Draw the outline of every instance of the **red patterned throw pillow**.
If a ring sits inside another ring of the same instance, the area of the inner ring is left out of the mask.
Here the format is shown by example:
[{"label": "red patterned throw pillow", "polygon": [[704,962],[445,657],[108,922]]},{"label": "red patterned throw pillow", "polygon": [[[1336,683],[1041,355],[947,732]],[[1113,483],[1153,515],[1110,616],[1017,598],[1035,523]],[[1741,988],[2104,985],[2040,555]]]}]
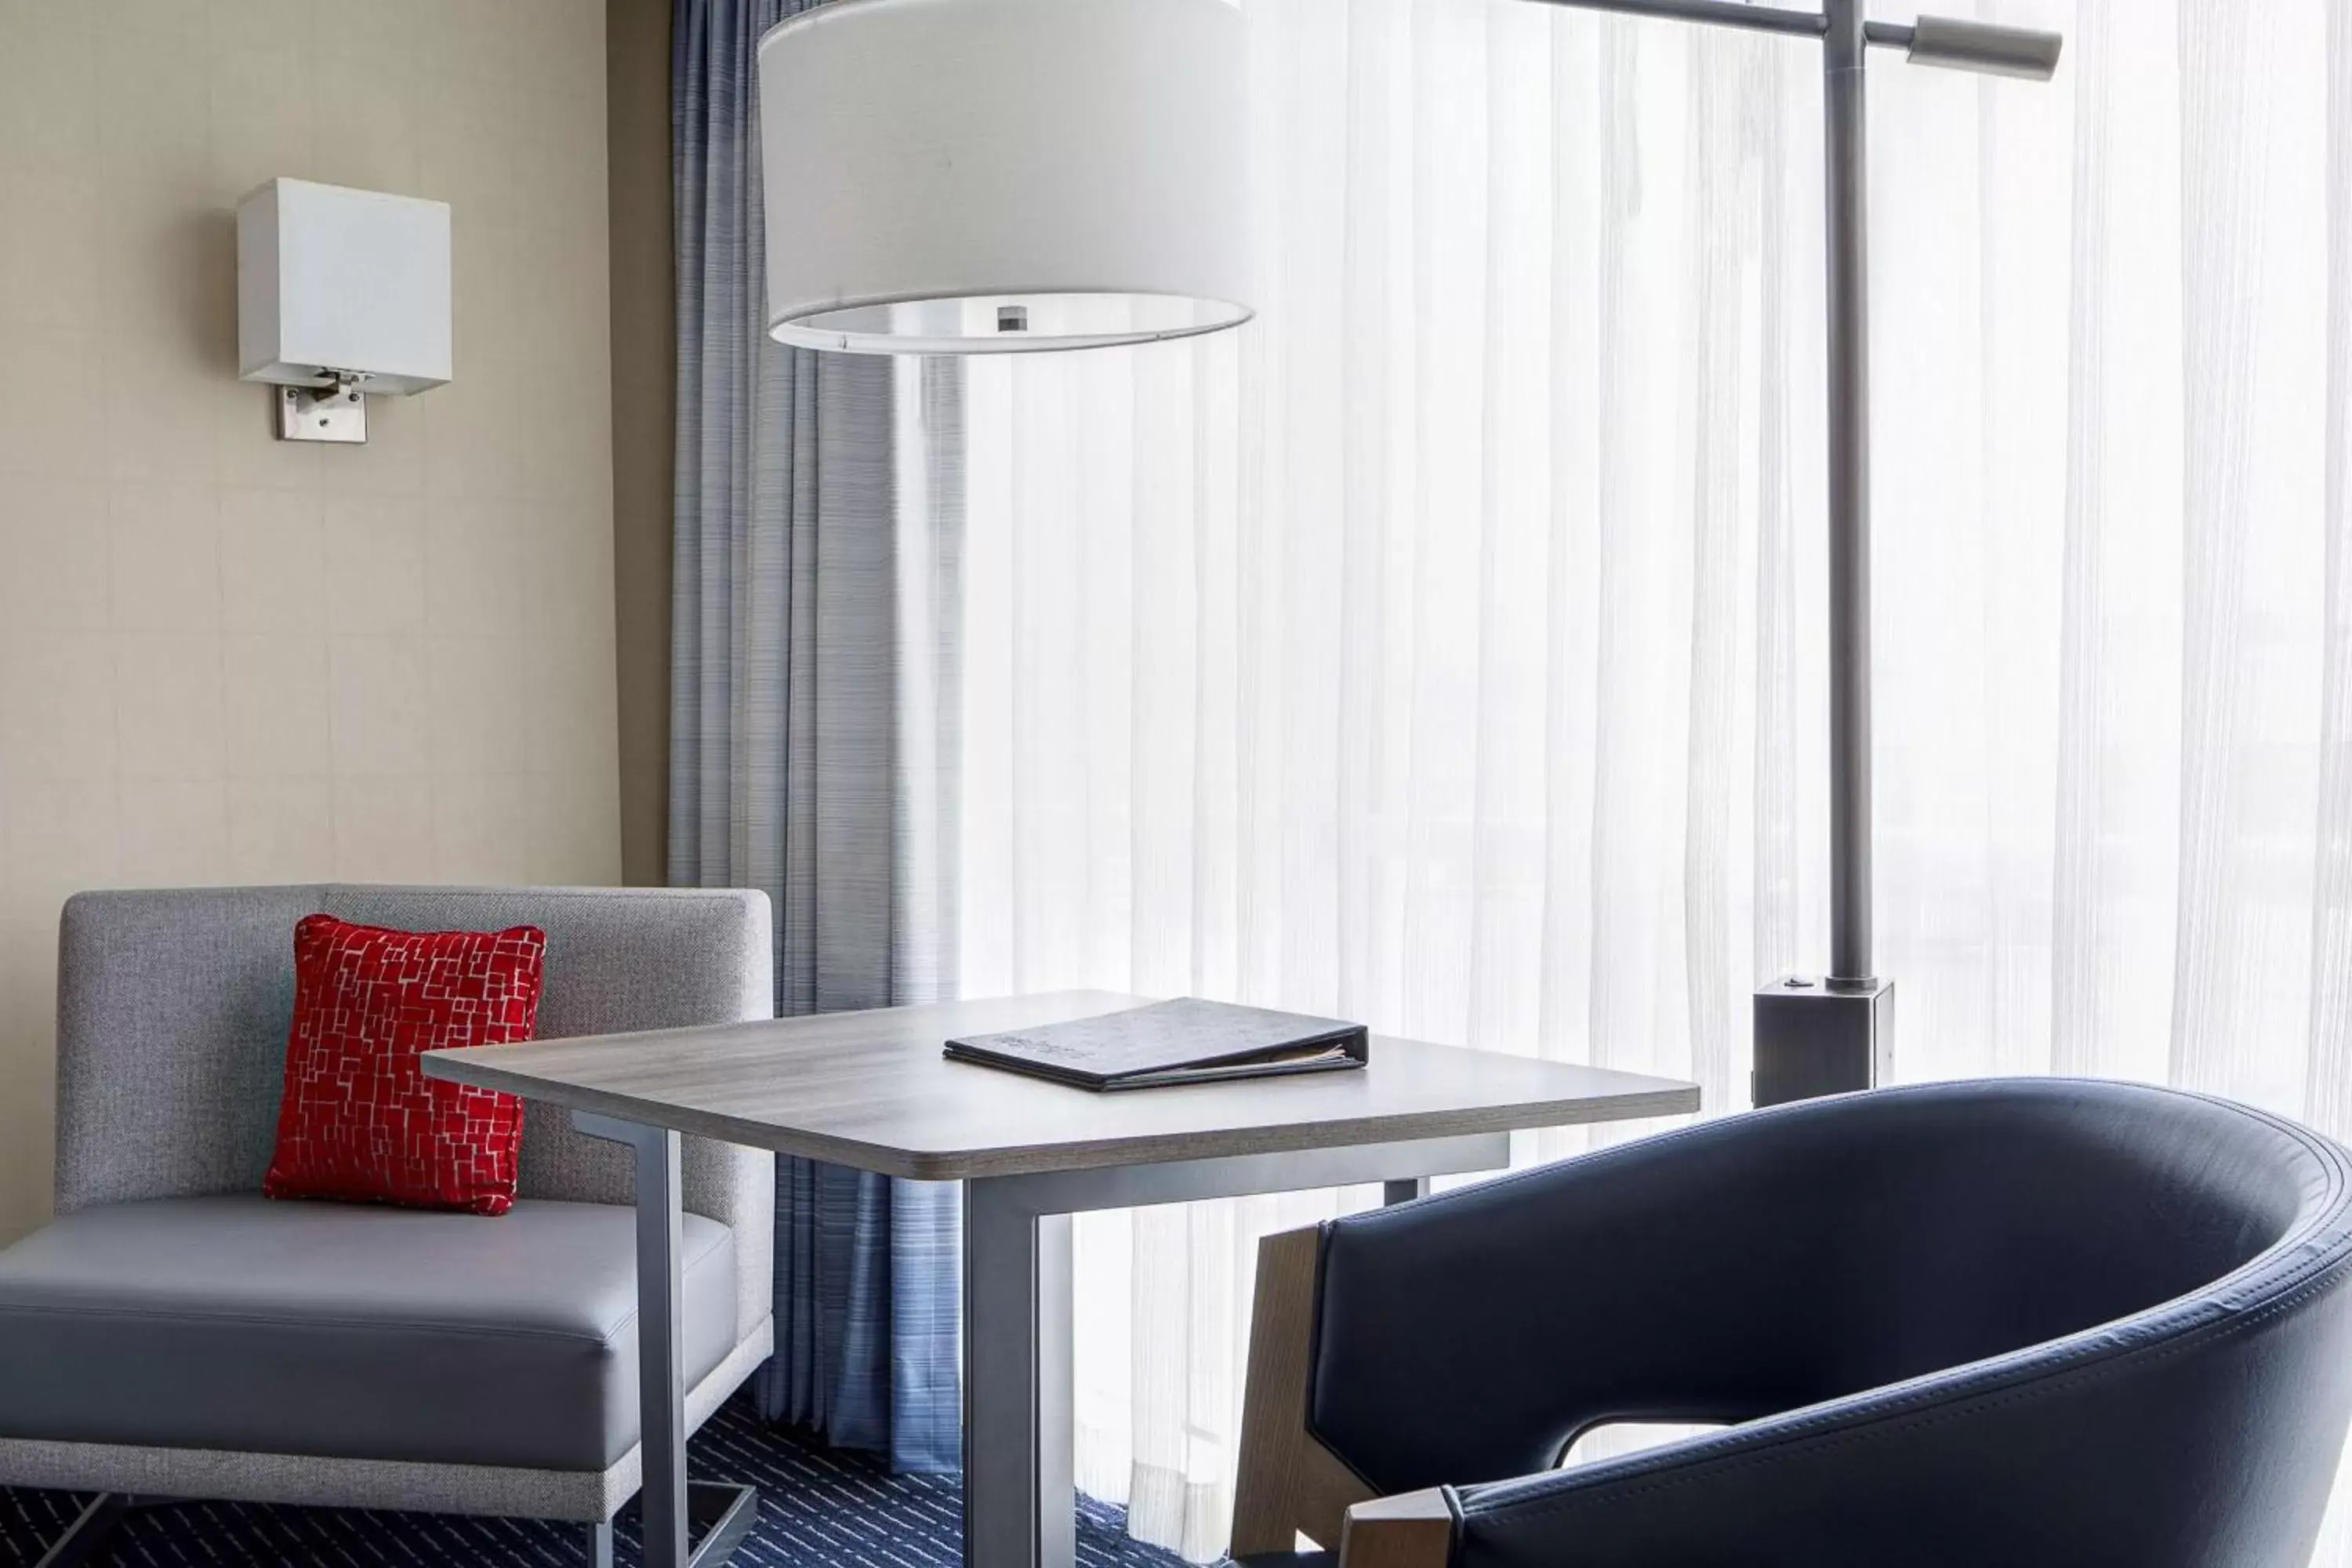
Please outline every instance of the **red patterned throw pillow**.
[{"label": "red patterned throw pillow", "polygon": [[295,931],[296,992],[276,1151],[263,1190],[272,1198],[325,1198],[500,1215],[514,1201],[523,1103],[511,1095],[425,1078],[418,1058],[422,1051],[519,1042],[532,1038],[541,986],[546,935],[529,925],[494,932],[410,932],[355,924],[321,913],[299,921]]}]

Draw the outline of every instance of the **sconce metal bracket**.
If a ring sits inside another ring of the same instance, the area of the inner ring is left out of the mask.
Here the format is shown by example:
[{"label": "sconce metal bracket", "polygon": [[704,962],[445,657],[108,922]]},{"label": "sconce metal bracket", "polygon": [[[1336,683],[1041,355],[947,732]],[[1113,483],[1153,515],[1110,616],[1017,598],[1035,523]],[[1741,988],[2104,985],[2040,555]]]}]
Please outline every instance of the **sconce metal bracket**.
[{"label": "sconce metal bracket", "polygon": [[348,373],[326,373],[333,376],[332,384],[311,387],[286,385],[274,388],[278,413],[278,434],[282,440],[363,445],[367,439],[366,402],[360,383],[365,378]]}]

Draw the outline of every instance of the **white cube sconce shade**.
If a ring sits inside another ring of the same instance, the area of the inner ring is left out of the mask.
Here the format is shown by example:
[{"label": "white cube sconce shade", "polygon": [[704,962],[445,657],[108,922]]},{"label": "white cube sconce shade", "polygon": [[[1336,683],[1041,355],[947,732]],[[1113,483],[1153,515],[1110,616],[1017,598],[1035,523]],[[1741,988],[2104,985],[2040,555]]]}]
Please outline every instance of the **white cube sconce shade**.
[{"label": "white cube sconce shade", "polygon": [[1245,18],[1229,0],[833,0],[779,24],[762,40],[759,54],[767,246],[767,324],[772,336],[793,346],[859,353],[963,353],[1086,348],[1196,335],[1250,319]]},{"label": "white cube sconce shade", "polygon": [[441,202],[282,178],[261,186],[241,201],[237,213],[239,378],[277,384],[278,429],[282,438],[349,442],[366,440],[364,394],[409,395],[447,383],[451,376],[450,208]]}]

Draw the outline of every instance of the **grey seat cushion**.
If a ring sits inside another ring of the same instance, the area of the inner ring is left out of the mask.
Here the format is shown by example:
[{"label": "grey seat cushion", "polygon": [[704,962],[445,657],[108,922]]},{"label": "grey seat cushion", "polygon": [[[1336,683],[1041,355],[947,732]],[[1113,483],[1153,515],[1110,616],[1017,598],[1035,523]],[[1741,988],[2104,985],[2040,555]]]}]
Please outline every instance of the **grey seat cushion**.
[{"label": "grey seat cushion", "polygon": [[[76,1212],[0,1253],[0,1436],[367,1458],[602,1471],[637,1442],[634,1211],[611,1205],[524,1200],[499,1218],[231,1194],[113,1204]],[[688,1214],[683,1229],[683,1347],[689,1385],[714,1369],[735,1342],[735,1254],[728,1226]]]}]

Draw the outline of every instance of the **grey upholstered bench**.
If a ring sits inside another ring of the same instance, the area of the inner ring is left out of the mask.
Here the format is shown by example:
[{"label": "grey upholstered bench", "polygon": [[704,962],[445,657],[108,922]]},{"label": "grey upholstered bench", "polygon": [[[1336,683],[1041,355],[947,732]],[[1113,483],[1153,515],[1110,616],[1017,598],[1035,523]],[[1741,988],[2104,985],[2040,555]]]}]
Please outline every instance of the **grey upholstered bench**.
[{"label": "grey upholstered bench", "polygon": [[[104,1492],[537,1517],[583,1522],[596,1561],[609,1561],[612,1515],[638,1487],[633,1228],[626,1151],[576,1133],[561,1113],[526,1110],[518,1203],[500,1218],[264,1198],[291,1007],[293,923],[313,910],[405,929],[490,929],[531,922],[549,935],[540,1037],[604,1033],[771,1016],[770,910],[759,892],[588,889],[467,889],[316,886],[81,894],[66,905],[59,948],[57,1221],[0,1254],[0,1483]],[[684,1322],[690,1425],[699,1424],[771,1352],[772,1159],[762,1152],[686,1140]]]}]

